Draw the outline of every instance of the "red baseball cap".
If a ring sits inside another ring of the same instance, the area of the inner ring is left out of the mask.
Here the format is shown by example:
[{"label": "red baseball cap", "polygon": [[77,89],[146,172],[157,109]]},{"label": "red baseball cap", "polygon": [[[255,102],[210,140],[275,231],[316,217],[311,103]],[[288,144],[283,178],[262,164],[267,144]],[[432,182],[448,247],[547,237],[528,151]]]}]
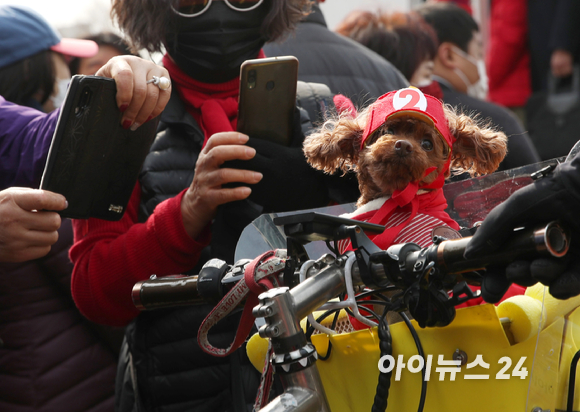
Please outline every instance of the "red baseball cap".
[{"label": "red baseball cap", "polygon": [[387,120],[403,116],[410,116],[422,121],[435,127],[435,128],[447,144],[451,148],[456,139],[450,132],[443,108],[443,103],[438,99],[430,95],[426,95],[416,88],[410,87],[387,93],[380,97],[371,105],[367,123],[364,131],[361,143],[361,149],[363,148],[368,137],[387,121]]}]

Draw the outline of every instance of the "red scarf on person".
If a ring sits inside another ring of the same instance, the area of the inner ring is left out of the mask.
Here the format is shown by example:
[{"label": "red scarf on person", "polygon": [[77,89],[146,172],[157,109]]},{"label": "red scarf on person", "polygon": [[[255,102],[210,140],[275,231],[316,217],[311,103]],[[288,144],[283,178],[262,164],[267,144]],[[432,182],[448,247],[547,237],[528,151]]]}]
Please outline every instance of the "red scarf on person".
[{"label": "red scarf on person", "polygon": [[433,80],[429,85],[420,87],[418,88],[425,94],[427,94],[437,98],[438,99],[442,101],[443,101],[443,92],[440,85],[437,81]]},{"label": "red scarf on person", "polygon": [[[200,82],[186,75],[167,54],[163,58],[163,65],[168,71],[173,84],[185,105],[186,109],[200,125],[205,137],[204,146],[211,135],[220,132],[235,131],[237,123],[238,100],[239,90],[239,77],[223,83],[211,84]],[[264,58],[265,54],[261,51],[256,58]]]}]

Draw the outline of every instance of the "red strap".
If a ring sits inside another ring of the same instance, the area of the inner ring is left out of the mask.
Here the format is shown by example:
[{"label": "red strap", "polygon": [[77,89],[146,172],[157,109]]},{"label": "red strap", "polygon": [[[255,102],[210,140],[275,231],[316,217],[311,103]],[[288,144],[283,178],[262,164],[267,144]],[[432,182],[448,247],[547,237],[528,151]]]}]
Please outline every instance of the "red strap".
[{"label": "red strap", "polygon": [[[284,270],[285,264],[285,254],[282,258],[279,250],[267,252],[258,257],[245,267],[244,279],[239,281],[233,289],[224,296],[203,321],[198,331],[197,341],[202,350],[217,357],[225,357],[240,347],[249,335],[254,321],[252,310],[258,303],[258,295],[274,285],[267,277],[274,275]],[[216,348],[208,341],[209,330],[222,319],[231,313],[242,301],[247,295],[247,298],[234,341],[226,348]]]},{"label": "red strap", "polygon": [[244,274],[244,280],[252,292],[257,296],[261,293],[273,287],[272,282],[266,278],[256,281],[256,273],[258,264],[260,264],[268,260],[275,255],[275,251],[269,251],[264,253],[246,266]]},{"label": "red strap", "polygon": [[265,407],[268,402],[272,384],[273,376],[273,368],[270,360],[271,360],[273,353],[273,349],[271,341],[269,341],[268,348],[267,352],[265,357],[263,370],[261,376],[260,386],[259,386],[254,405],[254,411],[258,411],[264,407]]}]

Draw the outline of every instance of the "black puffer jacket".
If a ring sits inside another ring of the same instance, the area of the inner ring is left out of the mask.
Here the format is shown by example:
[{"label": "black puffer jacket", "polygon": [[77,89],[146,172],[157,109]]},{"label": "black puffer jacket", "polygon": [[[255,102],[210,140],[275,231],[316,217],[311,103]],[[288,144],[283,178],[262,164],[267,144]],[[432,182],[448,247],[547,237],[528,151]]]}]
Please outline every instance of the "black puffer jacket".
[{"label": "black puffer jacket", "polygon": [[72,243],[72,229],[70,220],[65,219],[59,231],[59,240],[45,257],[24,263],[0,265],[0,387],[0,412],[112,412],[114,403],[114,389],[117,355],[120,345],[120,338],[115,344],[115,331],[122,337],[122,330],[114,331],[111,335],[111,329],[93,324],[86,320],[75,307],[70,290],[70,279],[73,266],[68,257],[68,250]]},{"label": "black puffer jacket", "polygon": [[[173,412],[177,411],[218,412],[240,412],[251,406],[259,384],[260,375],[250,363],[245,353],[245,346],[226,358],[211,356],[203,352],[197,343],[196,337],[201,322],[214,306],[203,305],[170,310],[158,310],[143,314],[127,328],[127,344],[121,356],[117,387],[118,392],[116,412],[137,411]],[[210,339],[213,344],[222,347],[227,347],[233,340],[239,316],[232,316],[217,324],[212,330]],[[139,394],[135,403],[133,391],[135,387],[132,381],[136,381]],[[129,352],[133,363],[132,367],[129,357]]]},{"label": "black puffer jacket", "polygon": [[[234,411],[234,405],[251,405],[259,383],[259,374],[249,363],[243,349],[225,358],[213,357],[201,351],[196,339],[199,326],[212,308],[209,304],[175,309],[159,310],[141,313],[126,329],[126,340],[119,362],[116,392],[116,412],[164,412],[196,410],[201,412]],[[160,130],[145,161],[139,178],[142,192],[140,210],[140,220],[145,221],[159,203],[168,198],[173,197],[191,184],[194,174],[194,168],[204,141],[204,135],[197,123],[187,111],[176,91],[172,91],[170,102],[161,116]],[[192,274],[197,273],[201,265],[218,254],[216,250],[228,246],[237,240],[236,234],[239,229],[237,224],[225,233],[220,233],[211,237],[221,241],[205,249],[196,268],[192,269]],[[212,332],[211,341],[224,348],[233,341],[236,328],[236,317],[231,317]],[[240,208],[243,222],[253,220],[261,210],[251,211]],[[225,231],[229,225],[215,222],[229,218],[221,215],[214,220],[212,232],[218,224]],[[234,375],[240,378],[236,385],[231,379]],[[234,388],[244,388],[234,393]],[[237,367],[235,374],[230,370]]]},{"label": "black puffer jacket", "polygon": [[[139,214],[141,221],[145,221],[159,203],[167,199],[175,196],[190,185],[193,179],[195,165],[204,141],[203,133],[195,121],[185,108],[176,91],[173,90],[171,98],[161,117],[160,130],[146,158],[139,178],[142,192]],[[197,273],[201,265],[210,258],[220,258],[231,264],[237,241],[244,228],[263,213],[278,212],[283,210],[268,209],[258,204],[253,192],[248,200],[227,204],[220,207],[212,225],[212,244],[200,259],[200,263],[192,273]],[[355,202],[360,194],[354,173],[344,177],[339,174],[332,176],[326,175],[307,166],[305,159],[300,151],[302,169],[306,168],[310,171],[302,175],[287,175],[287,179],[299,181],[300,179],[318,183],[318,197],[288,193],[285,200],[295,199],[289,210],[305,209],[324,206],[331,200],[337,203]],[[322,86],[299,82],[298,103],[310,108],[308,111],[301,108],[296,112],[295,123],[295,145],[299,151],[305,134],[313,127],[311,117],[317,116],[316,124],[324,116],[321,111],[334,109],[330,91],[327,98],[315,96]],[[246,161],[239,164],[232,163],[231,167],[244,168],[252,161]],[[289,182],[279,181],[278,186],[287,186]]]},{"label": "black puffer jacket", "polygon": [[528,134],[515,116],[505,108],[490,102],[475,98],[455,90],[443,79],[437,77],[436,80],[440,84],[443,95],[443,99],[444,103],[449,104],[459,109],[459,111],[471,115],[476,115],[480,116],[482,120],[491,120],[492,124],[505,133],[508,139],[508,152],[506,156],[499,166],[498,171],[510,169],[542,161],[535,147]]},{"label": "black puffer jacket", "polygon": [[352,40],[329,30],[319,6],[315,5],[312,13],[305,18],[298,26],[295,34],[290,35],[282,43],[269,43],[264,46],[264,51],[267,57],[289,55],[296,56],[299,60],[299,80],[307,82],[323,83],[330,87],[333,93],[342,94],[350,98],[357,107],[365,106],[387,92],[401,88],[408,87],[408,82],[400,72],[389,62],[374,52]]}]

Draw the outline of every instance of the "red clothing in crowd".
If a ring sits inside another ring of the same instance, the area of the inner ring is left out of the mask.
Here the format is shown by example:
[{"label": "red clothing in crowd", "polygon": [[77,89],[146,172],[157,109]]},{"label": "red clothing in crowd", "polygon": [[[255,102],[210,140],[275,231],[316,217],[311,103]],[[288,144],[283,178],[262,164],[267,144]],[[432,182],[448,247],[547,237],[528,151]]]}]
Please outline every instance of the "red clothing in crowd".
[{"label": "red clothing in crowd", "polygon": [[138,315],[139,311],[134,307],[131,298],[131,292],[135,283],[147,279],[153,274],[161,276],[186,272],[194,267],[198,260],[201,251],[209,242],[209,230],[196,240],[191,239],[184,229],[181,213],[181,201],[185,190],[179,195],[160,203],[145,223],[138,223],[138,215],[141,193],[139,183],[135,188],[123,218],[117,222],[106,221],[98,219],[78,220],[73,221],[75,240],[70,252],[70,257],[75,264],[71,283],[73,296],[80,311],[88,318],[94,322],[116,326],[124,326]]},{"label": "red clothing in crowd", "polygon": [[490,35],[490,42],[486,60],[489,83],[489,89],[488,100],[507,107],[523,107],[531,93],[530,56],[528,46],[527,0],[494,0],[491,4]]},{"label": "red clothing in crowd", "polygon": [[[159,204],[145,223],[139,223],[138,214],[141,198],[141,190],[138,182],[123,217],[118,223],[98,219],[78,220],[73,221],[75,242],[70,251],[71,260],[75,263],[71,284],[73,297],[79,309],[86,317],[95,322],[115,326],[124,326],[139,314],[131,299],[131,292],[135,283],[147,279],[152,275],[163,276],[183,273],[193,269],[198,262],[202,249],[210,243],[209,225],[198,240],[191,239],[184,229],[181,212],[181,200],[186,190],[175,197]],[[173,85],[181,95],[187,110],[196,120],[204,132],[205,140],[218,131],[234,131],[237,111],[238,78],[221,84],[205,84],[187,77],[169,58],[165,57],[163,61],[171,76]],[[261,51],[258,57],[265,57]]]}]

